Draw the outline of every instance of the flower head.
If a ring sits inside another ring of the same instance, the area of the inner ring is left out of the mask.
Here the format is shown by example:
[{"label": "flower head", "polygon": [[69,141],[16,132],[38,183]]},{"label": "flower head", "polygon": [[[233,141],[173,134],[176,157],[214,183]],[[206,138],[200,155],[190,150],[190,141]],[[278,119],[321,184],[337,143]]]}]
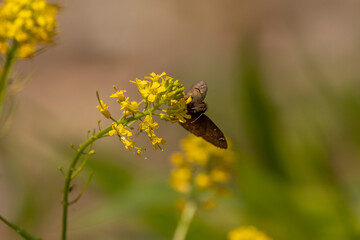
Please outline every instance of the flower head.
[{"label": "flower head", "polygon": [[234,229],[228,233],[228,240],[271,240],[266,234],[258,230],[253,226],[241,226]]},{"label": "flower head", "polygon": [[153,116],[158,116],[163,120],[174,122],[186,122],[186,120],[191,118],[191,116],[187,114],[187,108],[186,104],[190,102],[192,98],[184,99],[184,87],[180,82],[167,75],[164,72],[160,74],[150,73],[150,76],[145,76],[143,80],[136,78],[135,81],[129,81],[136,84],[140,94],[143,99],[139,102],[135,101],[130,101],[130,98],[125,96],[126,90],[118,90],[114,85],[115,93],[111,94],[109,98],[116,98],[117,103],[121,106],[120,110],[123,110],[121,118],[117,121],[109,112],[107,104],[104,104],[97,93],[99,104],[97,107],[104,116],[111,119],[113,122],[108,134],[111,136],[117,135],[125,145],[127,149],[136,148],[138,156],[143,148],[134,147],[133,141],[126,138],[133,134],[127,128],[138,120],[140,130],[145,132],[149,138],[155,150],[160,149],[162,150],[161,145],[163,145],[167,142],[162,138],[157,136],[155,132],[159,127],[159,123],[154,121]]},{"label": "flower head", "polygon": [[29,57],[35,53],[37,44],[48,43],[52,43],[53,39],[56,34],[56,28],[57,24],[55,19],[58,9],[57,5],[50,4],[43,0],[5,0],[0,9],[0,50],[4,55],[7,52],[9,45],[16,41],[19,46],[18,56],[21,58]]}]

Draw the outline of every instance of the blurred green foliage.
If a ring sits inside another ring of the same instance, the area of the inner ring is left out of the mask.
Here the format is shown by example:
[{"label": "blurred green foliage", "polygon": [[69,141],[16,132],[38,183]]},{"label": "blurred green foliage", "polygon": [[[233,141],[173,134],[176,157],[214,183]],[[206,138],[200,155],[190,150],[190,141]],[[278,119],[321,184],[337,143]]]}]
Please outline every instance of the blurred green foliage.
[{"label": "blurred green foliage", "polygon": [[[264,73],[259,51],[258,39],[256,34],[250,33],[241,44],[237,78],[235,83],[237,87],[239,112],[241,117],[241,125],[248,145],[239,157],[237,170],[238,182],[241,193],[237,198],[245,204],[238,213],[244,217],[244,223],[254,225],[263,230],[275,239],[279,240],[292,239],[315,239],[319,240],[354,239],[360,239],[358,223],[353,200],[345,184],[345,180],[336,167],[336,161],[342,160],[334,158],[331,140],[334,136],[328,131],[326,122],[322,125],[312,125],[314,121],[305,122],[305,129],[300,125],[282,122],[281,113],[266,90]],[[318,79],[315,85],[321,86],[321,92],[331,108],[331,114],[327,117],[337,117],[339,122],[349,134],[347,141],[356,140],[359,136],[359,112],[360,102],[359,95],[348,91],[344,97],[341,92],[331,92],[324,79]],[[356,143],[350,149],[353,153],[357,153]],[[309,120],[317,115],[308,115]],[[346,139],[337,139],[334,141],[343,141]]]}]

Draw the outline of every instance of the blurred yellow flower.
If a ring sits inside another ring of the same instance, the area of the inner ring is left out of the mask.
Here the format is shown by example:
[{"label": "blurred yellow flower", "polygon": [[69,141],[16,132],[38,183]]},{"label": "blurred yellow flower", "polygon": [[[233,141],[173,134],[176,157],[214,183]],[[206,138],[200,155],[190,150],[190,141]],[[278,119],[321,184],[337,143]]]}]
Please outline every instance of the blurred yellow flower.
[{"label": "blurred yellow flower", "polygon": [[183,163],[185,162],[185,160],[184,156],[180,153],[175,153],[171,155],[171,161],[175,166],[179,166],[184,164]]},{"label": "blurred yellow flower", "polygon": [[221,183],[225,183],[229,181],[230,177],[230,175],[228,171],[219,168],[217,169],[213,169],[210,173],[210,177],[212,181]]},{"label": "blurred yellow flower", "polygon": [[228,240],[272,240],[262,232],[258,230],[253,226],[241,226],[234,229],[228,233]]},{"label": "blurred yellow flower", "polygon": [[172,175],[171,184],[173,188],[182,193],[187,193],[191,190],[190,189],[191,186],[189,182],[192,176],[191,170],[189,168],[185,167],[182,167],[180,168],[175,169],[172,171]]},{"label": "blurred yellow flower", "polygon": [[200,138],[193,135],[190,135],[181,141],[181,145],[182,151],[173,153],[171,159],[173,166],[171,177],[171,184],[174,189],[184,194],[188,194],[192,191],[199,191],[196,195],[199,199],[197,199],[201,206],[207,209],[212,208],[207,206],[214,206],[214,204],[205,204],[205,202],[214,203],[213,196],[224,196],[224,192],[228,193],[226,185],[231,179],[231,164],[233,160],[233,153],[230,149],[226,150],[218,148]]},{"label": "blurred yellow flower", "polygon": [[208,175],[204,173],[200,173],[196,175],[195,179],[195,183],[197,187],[205,189],[205,188],[209,188],[211,185],[211,180],[209,176],[210,175]]},{"label": "blurred yellow flower", "polygon": [[53,39],[56,34],[56,28],[57,24],[55,19],[58,9],[57,5],[50,4],[43,0],[5,0],[0,9],[0,51],[5,55],[10,44],[14,44],[15,40],[19,48],[19,57],[24,58],[29,57],[35,53],[37,44],[48,43],[52,43]]}]

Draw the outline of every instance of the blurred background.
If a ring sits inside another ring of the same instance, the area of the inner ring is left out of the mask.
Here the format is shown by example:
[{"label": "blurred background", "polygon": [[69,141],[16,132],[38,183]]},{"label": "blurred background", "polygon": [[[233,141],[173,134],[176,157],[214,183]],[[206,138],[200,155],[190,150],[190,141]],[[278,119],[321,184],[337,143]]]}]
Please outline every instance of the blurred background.
[{"label": "blurred background", "polygon": [[[59,34],[56,44],[31,60],[18,62],[14,76],[32,76],[25,89],[17,95],[17,108],[10,131],[0,140],[0,214],[25,228],[30,232],[45,239],[59,239],[61,227],[61,192],[64,178],[58,170],[59,165],[67,169],[73,153],[70,144],[78,145],[84,141],[88,130],[97,129],[97,120],[101,119],[104,127],[109,124],[96,109],[97,101],[95,93],[97,89],[114,113],[119,106],[107,98],[113,91],[113,85],[126,90],[131,99],[139,100],[136,86],[128,81],[150,74],[165,72],[189,87],[196,81],[205,80],[208,85],[207,103],[209,108],[207,113],[232,142],[236,153],[235,176],[232,195],[219,201],[218,206],[210,211],[200,211],[194,219],[187,239],[224,239],[228,231],[240,225],[254,225],[275,240],[319,240],[360,239],[360,96],[359,92],[360,62],[360,2],[355,0],[255,1],[214,0],[208,1],[169,1],[68,0],[56,2],[63,7],[59,13]],[[178,194],[169,185],[170,168],[169,157],[173,151],[179,151],[179,141],[189,133],[177,124],[160,122],[158,135],[167,141],[163,151],[154,151],[146,136],[141,134],[135,139],[139,146],[145,146],[148,150],[140,157],[126,150],[116,138],[105,138],[95,143],[96,155],[89,160],[86,171],[94,170],[94,176],[87,191],[77,204],[70,207],[69,239],[171,239],[179,216],[175,204]],[[70,197],[74,199],[81,190],[88,175],[84,173],[76,180]],[[0,223],[0,239],[21,239],[18,235]]]}]

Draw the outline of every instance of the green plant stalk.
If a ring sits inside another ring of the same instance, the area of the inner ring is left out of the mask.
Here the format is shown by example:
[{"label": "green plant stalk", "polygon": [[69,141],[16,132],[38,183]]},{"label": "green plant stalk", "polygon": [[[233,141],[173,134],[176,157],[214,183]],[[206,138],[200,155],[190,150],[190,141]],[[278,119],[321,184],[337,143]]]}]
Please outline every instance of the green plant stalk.
[{"label": "green plant stalk", "polygon": [[197,205],[195,201],[191,200],[188,200],[186,203],[185,207],[181,215],[181,217],[178,224],[174,234],[173,240],[185,240],[189,227],[190,224],[194,216],[197,209]]},{"label": "green plant stalk", "polygon": [[[63,198],[62,203],[63,207],[62,220],[62,232],[61,239],[66,240],[67,228],[67,221],[69,201],[68,200],[69,190],[74,170],[75,172],[75,167],[83,153],[94,141],[103,137],[111,130],[112,130],[112,126],[110,126],[102,130],[88,139],[78,148],[76,153],[73,158],[65,177],[65,181],[63,191]],[[122,119],[117,123],[123,124],[138,120],[143,117],[157,110],[161,105],[157,105],[145,111],[144,111],[137,115],[126,119]]]},{"label": "green plant stalk", "polygon": [[19,227],[16,225],[8,221],[1,216],[0,215],[0,220],[4,222],[4,223],[15,231],[21,236],[25,239],[30,240],[41,240],[41,238],[38,238],[33,236],[23,229],[24,228]]},{"label": "green plant stalk", "polygon": [[17,58],[17,51],[19,46],[18,42],[14,40],[12,46],[9,50],[6,55],[4,66],[1,72],[0,77],[0,116],[2,113],[2,111],[4,103],[3,103],[5,96],[6,92],[6,88],[9,75],[12,67]]}]

